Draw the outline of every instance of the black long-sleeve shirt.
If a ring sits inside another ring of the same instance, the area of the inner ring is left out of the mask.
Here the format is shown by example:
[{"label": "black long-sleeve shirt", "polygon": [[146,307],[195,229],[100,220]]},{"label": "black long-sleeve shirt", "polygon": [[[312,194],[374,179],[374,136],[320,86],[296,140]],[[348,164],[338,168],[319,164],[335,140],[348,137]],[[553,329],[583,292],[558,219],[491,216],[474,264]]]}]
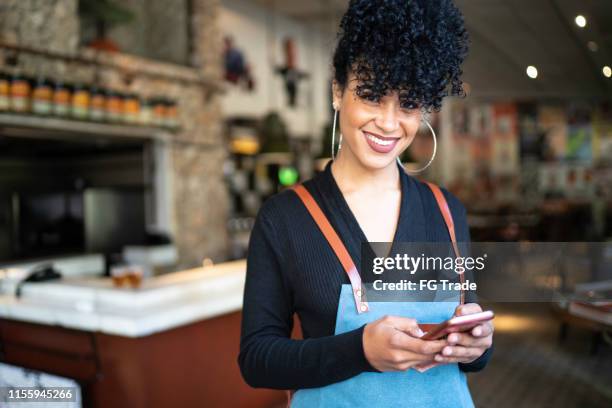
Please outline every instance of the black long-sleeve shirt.
[{"label": "black long-sleeve shirt", "polygon": [[[303,204],[294,192],[287,190],[273,196],[264,203],[258,214],[249,242],[240,345],[238,360],[243,378],[250,386],[280,389],[293,389],[319,387],[347,379],[366,371],[379,372],[366,361],[362,340],[365,325],[342,334],[334,335],[341,285],[350,283],[347,275],[333,251]],[[433,194],[425,184],[400,171],[402,199],[395,242],[448,242],[450,238]],[[368,241],[331,174],[331,161],[321,173],[304,183],[342,240],[355,264],[360,269],[361,243]],[[469,242],[469,230],[467,225],[465,208],[455,196],[442,189],[453,216],[458,242]],[[491,353],[492,348],[471,364],[459,364],[462,371],[478,371],[485,366]],[[299,315],[304,340],[291,339],[294,311]],[[466,292],[466,303],[475,301],[475,294]]]}]

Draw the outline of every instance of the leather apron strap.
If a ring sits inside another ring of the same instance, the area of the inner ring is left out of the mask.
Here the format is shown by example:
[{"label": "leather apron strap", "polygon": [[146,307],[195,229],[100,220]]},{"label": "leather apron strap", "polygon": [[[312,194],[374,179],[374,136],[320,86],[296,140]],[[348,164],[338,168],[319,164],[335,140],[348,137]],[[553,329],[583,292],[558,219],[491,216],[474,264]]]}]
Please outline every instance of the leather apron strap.
[{"label": "leather apron strap", "polygon": [[[429,182],[425,182],[426,184],[431,190],[435,198],[443,217],[450,236],[453,248],[456,258],[460,258],[460,254],[457,242],[452,214],[450,210],[447,202],[440,188],[436,185]],[[460,304],[464,304],[465,300],[465,295],[463,287],[464,279],[465,281],[464,273],[460,273],[461,290],[460,293]]]},{"label": "leather apron strap", "polygon": [[365,293],[362,287],[361,278],[353,261],[345,246],[312,196],[304,186],[300,184],[292,187],[304,204],[321,231],[329,243],[342,265],[350,280],[358,314],[369,311],[368,303],[362,297]]},{"label": "leather apron strap", "polygon": [[[310,193],[301,183],[292,187],[307,209],[323,234],[341,263],[350,280],[358,315],[368,311],[369,307],[365,297],[365,290],[362,285],[362,281],[357,269],[346,248],[327,218]],[[460,257],[452,215],[446,200],[442,192],[438,186],[429,182],[425,182],[432,192],[443,217],[446,226],[450,236],[454,252],[456,257]],[[462,285],[460,293],[460,304],[464,304],[465,296]],[[464,274],[460,273],[460,279],[462,284],[464,283]]]}]

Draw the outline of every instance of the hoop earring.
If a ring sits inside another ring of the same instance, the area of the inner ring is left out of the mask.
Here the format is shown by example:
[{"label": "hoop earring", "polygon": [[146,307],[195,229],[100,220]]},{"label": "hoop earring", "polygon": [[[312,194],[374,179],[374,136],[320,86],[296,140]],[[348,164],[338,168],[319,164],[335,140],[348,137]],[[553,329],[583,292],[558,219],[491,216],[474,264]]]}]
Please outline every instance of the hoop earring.
[{"label": "hoop earring", "polygon": [[428,168],[433,161],[436,155],[437,149],[437,140],[436,135],[434,130],[428,121],[424,118],[422,118],[422,120],[427,126],[431,132],[433,139],[434,146],[433,147],[433,153],[426,165],[419,169],[411,171],[406,170],[398,156],[397,159],[398,163],[400,164],[402,168],[404,168],[406,172],[413,174],[416,174],[421,172]]},{"label": "hoop earring", "polygon": [[[332,161],[335,161],[335,148],[334,150],[335,142],[335,137],[337,120],[338,110],[334,108],[334,115],[332,133],[331,153]],[[342,133],[340,133],[338,151],[340,151],[342,142]]]}]

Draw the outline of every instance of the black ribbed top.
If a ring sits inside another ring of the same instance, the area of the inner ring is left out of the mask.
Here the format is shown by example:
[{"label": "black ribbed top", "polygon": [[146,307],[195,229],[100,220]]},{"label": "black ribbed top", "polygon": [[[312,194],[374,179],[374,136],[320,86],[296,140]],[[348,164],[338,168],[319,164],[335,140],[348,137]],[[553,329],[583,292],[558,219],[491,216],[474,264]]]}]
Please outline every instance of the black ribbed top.
[{"label": "black ribbed top", "polygon": [[[239,357],[238,362],[244,379],[250,386],[280,389],[293,389],[319,387],[347,379],[366,371],[376,371],[365,358],[362,341],[364,326],[342,334],[334,335],[339,297],[341,285],[351,283],[338,259],[304,205],[294,191],[286,190],[266,200],[259,212],[249,241]],[[423,183],[400,170],[402,199],[394,242],[449,242],[450,238],[432,191]],[[334,179],[329,161],[324,171],[304,183],[342,240],[359,270],[361,262],[361,243],[368,241]],[[469,230],[467,225],[465,208],[456,197],[442,188],[453,216],[458,242],[469,242]],[[460,364],[462,371],[478,371],[486,365],[492,350],[490,349],[472,364]],[[299,315],[304,340],[290,339],[294,312]],[[475,301],[475,294],[466,293],[466,302]]]}]

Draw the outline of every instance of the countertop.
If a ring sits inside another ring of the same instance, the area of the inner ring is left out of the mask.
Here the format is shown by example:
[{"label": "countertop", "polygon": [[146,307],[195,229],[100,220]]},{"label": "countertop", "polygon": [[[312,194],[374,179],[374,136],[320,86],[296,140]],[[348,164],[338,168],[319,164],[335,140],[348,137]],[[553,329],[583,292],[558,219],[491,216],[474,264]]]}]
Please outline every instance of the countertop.
[{"label": "countertop", "polygon": [[241,310],[246,270],[246,260],[241,260],[162,275],[144,280],[142,286],[138,289],[114,287],[110,278],[88,277],[72,277],[52,282],[24,284],[21,299],[10,294],[0,295],[0,318],[43,324],[129,337],[140,337],[167,330],[194,322]]}]

